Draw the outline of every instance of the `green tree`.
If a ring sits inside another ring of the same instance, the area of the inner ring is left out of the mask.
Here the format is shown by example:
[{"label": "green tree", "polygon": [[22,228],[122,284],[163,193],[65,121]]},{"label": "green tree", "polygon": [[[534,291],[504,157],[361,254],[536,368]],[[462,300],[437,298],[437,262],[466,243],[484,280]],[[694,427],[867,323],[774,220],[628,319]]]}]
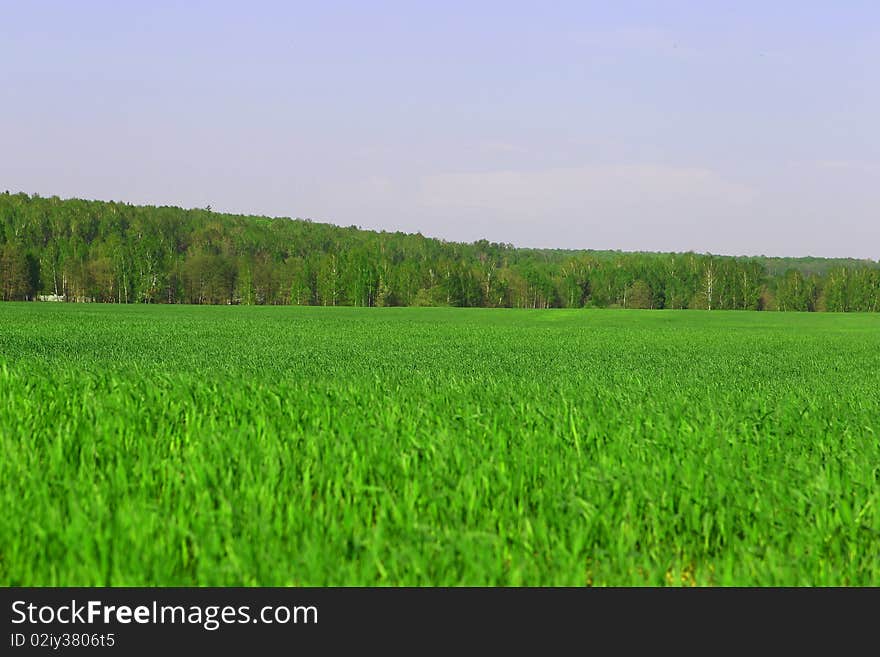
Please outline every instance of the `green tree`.
[{"label": "green tree", "polygon": [[7,242],[3,247],[0,256],[0,292],[3,300],[26,300],[32,298],[34,291],[32,266],[23,250],[13,242]]},{"label": "green tree", "polygon": [[641,280],[636,280],[629,288],[627,296],[627,307],[635,309],[649,309],[654,308],[654,301],[651,289],[645,281]]}]

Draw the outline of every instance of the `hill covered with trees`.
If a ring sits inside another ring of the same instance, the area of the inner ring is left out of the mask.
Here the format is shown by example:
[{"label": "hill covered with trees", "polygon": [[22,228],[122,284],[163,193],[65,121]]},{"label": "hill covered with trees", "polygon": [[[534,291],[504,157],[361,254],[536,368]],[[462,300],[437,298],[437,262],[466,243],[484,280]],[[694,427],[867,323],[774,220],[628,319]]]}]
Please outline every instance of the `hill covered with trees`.
[{"label": "hill covered with trees", "polygon": [[526,249],[495,242],[454,243],[413,234],[370,231],[302,220],[222,214],[210,210],[43,197],[8,193],[0,194],[0,298],[7,300],[48,299],[128,303],[258,304],[346,305],[359,306],[432,305],[545,308],[561,307],[679,308],[826,311],[880,311],[880,267],[877,262],[845,259],[736,257],[691,253],[628,253],[613,251]]}]

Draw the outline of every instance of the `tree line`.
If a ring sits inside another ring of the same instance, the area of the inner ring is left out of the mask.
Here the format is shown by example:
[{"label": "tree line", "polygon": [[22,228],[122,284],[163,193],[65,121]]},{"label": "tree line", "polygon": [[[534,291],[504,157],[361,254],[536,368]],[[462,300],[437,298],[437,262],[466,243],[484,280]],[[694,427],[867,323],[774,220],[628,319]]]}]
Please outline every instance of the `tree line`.
[{"label": "tree line", "polygon": [[45,197],[0,193],[0,297],[4,300],[54,300],[126,303],[277,304],[373,306],[441,306],[544,308],[558,307],[683,308],[803,311],[880,311],[880,268],[875,261],[836,261],[817,259],[792,264],[780,259],[734,257],[692,253],[646,253],[525,249],[495,242],[454,243],[413,234],[370,231],[302,220],[222,214],[210,210]]}]

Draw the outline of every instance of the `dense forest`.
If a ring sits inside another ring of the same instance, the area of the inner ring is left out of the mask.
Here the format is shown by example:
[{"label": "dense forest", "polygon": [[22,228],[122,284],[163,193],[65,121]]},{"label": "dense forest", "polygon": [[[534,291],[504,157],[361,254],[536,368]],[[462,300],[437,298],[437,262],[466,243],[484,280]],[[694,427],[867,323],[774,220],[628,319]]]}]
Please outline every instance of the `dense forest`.
[{"label": "dense forest", "polygon": [[351,305],[356,306],[431,305],[538,308],[579,307],[741,309],[797,311],[880,311],[880,267],[875,261],[730,257],[692,253],[646,253],[529,249],[482,240],[471,244],[448,242],[415,234],[377,232],[300,220],[220,214],[210,210],[43,197],[9,192],[0,195],[0,298],[7,300],[53,300],[134,303]]}]

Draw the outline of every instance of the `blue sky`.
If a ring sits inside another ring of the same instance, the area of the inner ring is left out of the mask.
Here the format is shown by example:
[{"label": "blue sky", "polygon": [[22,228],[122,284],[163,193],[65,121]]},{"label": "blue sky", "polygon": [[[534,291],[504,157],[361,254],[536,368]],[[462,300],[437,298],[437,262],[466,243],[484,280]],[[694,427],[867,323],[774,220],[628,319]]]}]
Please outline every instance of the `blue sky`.
[{"label": "blue sky", "polygon": [[284,216],[470,241],[481,238],[523,246],[880,258],[880,2],[375,2],[367,3],[197,2],[36,2],[0,2],[0,190],[95,198]]}]

